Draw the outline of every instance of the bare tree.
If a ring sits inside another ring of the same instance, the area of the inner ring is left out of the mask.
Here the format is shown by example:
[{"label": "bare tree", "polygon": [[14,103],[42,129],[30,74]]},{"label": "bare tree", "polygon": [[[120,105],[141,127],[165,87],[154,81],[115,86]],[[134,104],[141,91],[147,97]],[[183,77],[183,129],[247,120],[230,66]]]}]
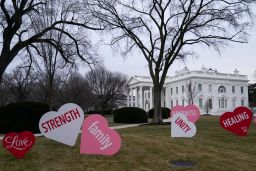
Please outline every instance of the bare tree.
[{"label": "bare tree", "polygon": [[[71,70],[76,68],[74,62],[71,64],[66,64],[65,59],[61,58],[61,54],[50,44],[44,42],[40,42],[35,45],[37,51],[37,55],[32,54],[34,64],[35,64],[37,70],[40,75],[41,81],[46,82],[40,85],[44,85],[44,91],[47,98],[47,103],[52,109],[53,101],[54,97],[57,92],[53,90],[60,86],[54,84],[60,84],[55,80],[60,78],[55,78],[57,74],[59,76],[61,71],[61,77],[68,77],[71,72]],[[69,15],[69,11],[64,8],[66,1],[56,0],[58,1],[50,1],[48,5],[46,6],[44,10],[47,11],[47,15],[34,17],[35,24],[32,26],[35,32],[39,33],[41,29],[46,27],[52,23],[56,22],[59,18],[57,17],[61,15],[63,20],[68,20]],[[72,35],[80,35],[75,37],[77,37],[77,41],[79,42],[80,46],[85,46],[81,49],[86,55],[88,64],[93,64],[97,62],[97,55],[93,51],[91,44],[88,40],[86,33],[82,34],[79,34],[77,30],[73,30]],[[53,39],[60,44],[64,42],[68,42],[67,36],[61,32],[55,32],[53,29],[46,34],[48,38]],[[60,29],[65,30],[67,29],[67,25],[63,24],[60,24]],[[69,48],[73,48],[74,44],[68,44]]]},{"label": "bare tree", "polygon": [[79,74],[77,73],[72,73],[66,82],[59,97],[59,100],[63,103],[71,103],[69,102],[75,103],[82,107],[84,111],[86,111],[90,110],[90,108],[94,107],[94,104],[96,104],[96,98],[94,94],[90,90],[86,83],[85,79]]},{"label": "bare tree", "polygon": [[121,73],[117,73],[108,71],[103,67],[97,67],[96,69],[91,71],[86,74],[85,78],[86,84],[92,92],[96,95],[97,101],[97,107],[102,111],[111,108],[111,109],[123,103],[126,98],[125,93],[125,87],[127,83],[127,77]]},{"label": "bare tree", "polygon": [[198,88],[198,86],[195,82],[194,84],[191,80],[188,82],[187,82],[185,87],[184,90],[186,94],[186,99],[184,100],[186,100],[188,104],[193,105],[194,103],[198,98],[198,96],[200,92]]},{"label": "bare tree", "polygon": [[[79,30],[79,34],[88,29],[95,30],[102,29],[95,25],[95,21],[86,11],[85,7],[82,7],[79,1],[70,1],[64,0],[63,2],[59,0],[54,1],[50,0],[18,0],[20,1],[12,0],[7,1],[5,0],[0,0],[0,29],[1,35],[0,39],[1,43],[0,56],[0,81],[2,80],[2,76],[6,69],[16,56],[25,49],[31,58],[34,52],[39,52],[36,45],[39,43],[43,43],[51,45],[51,47],[55,48],[66,62],[71,62],[77,56],[82,60],[90,63],[86,56],[87,51],[80,50],[85,48],[84,44],[80,44],[79,35],[71,34],[75,30]],[[53,7],[66,12],[59,12],[54,20],[50,20],[46,23],[42,23],[40,17],[49,15],[52,11],[50,9],[53,3],[57,4]],[[50,32],[56,32],[66,38],[64,42],[58,41],[57,37],[49,37]],[[36,31],[33,26],[39,27]],[[64,25],[68,27],[63,27]]]},{"label": "bare tree", "polygon": [[13,70],[13,72],[9,74],[5,74],[3,78],[3,84],[4,84],[6,88],[8,88],[11,94],[16,102],[28,100],[28,99],[30,96],[30,91],[36,79],[34,73],[29,71],[29,68],[20,66],[17,67],[17,68]]},{"label": "bare tree", "polygon": [[154,115],[153,122],[157,123],[162,122],[161,113],[161,92],[168,70],[173,63],[175,59],[182,59],[191,54],[191,47],[195,47],[195,45],[204,45],[218,49],[231,42],[237,42],[242,43],[246,42],[247,30],[250,25],[252,13],[250,12],[256,0],[124,0],[88,0],[94,16],[100,19],[113,33],[113,38],[111,44],[118,44],[125,47],[123,49],[123,54],[127,54],[132,50],[137,48],[145,58],[148,63],[149,72],[152,78],[154,86]]},{"label": "bare tree", "polygon": [[0,100],[0,107],[5,105],[12,101],[15,101],[12,95],[11,97],[11,94],[13,93],[11,93],[9,88],[2,82],[1,84],[0,82],[0,95],[1,93]]}]

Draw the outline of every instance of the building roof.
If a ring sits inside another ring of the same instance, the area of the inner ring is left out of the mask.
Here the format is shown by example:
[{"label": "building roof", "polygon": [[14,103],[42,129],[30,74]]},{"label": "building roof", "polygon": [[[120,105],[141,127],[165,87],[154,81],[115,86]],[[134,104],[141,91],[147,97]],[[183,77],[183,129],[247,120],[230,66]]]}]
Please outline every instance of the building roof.
[{"label": "building roof", "polygon": [[[225,73],[220,73],[216,70],[211,69],[207,69],[203,67],[202,68],[201,70],[190,71],[189,69],[185,67],[184,69],[175,72],[175,76],[169,77],[168,75],[166,78],[165,83],[169,83],[177,81],[189,79],[194,78],[199,78],[215,80],[226,80],[237,81],[248,82],[248,76],[246,75],[240,75],[238,70],[236,69],[235,69],[233,74]],[[148,76],[133,76],[129,79],[128,84],[128,85],[132,85],[138,83],[152,83],[152,78]]]}]

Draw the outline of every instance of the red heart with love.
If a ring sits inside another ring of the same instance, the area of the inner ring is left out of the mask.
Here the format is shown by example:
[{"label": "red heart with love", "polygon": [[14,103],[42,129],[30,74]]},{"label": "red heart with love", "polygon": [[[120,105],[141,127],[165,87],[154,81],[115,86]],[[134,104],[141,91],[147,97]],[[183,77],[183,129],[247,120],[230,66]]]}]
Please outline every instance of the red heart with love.
[{"label": "red heart with love", "polygon": [[248,130],[251,124],[253,115],[252,114],[251,110],[245,107],[238,107],[232,112],[227,112],[222,115],[219,120],[220,124],[224,129],[233,133],[240,136],[245,136],[248,134]]},{"label": "red heart with love", "polygon": [[24,158],[25,154],[29,151],[34,144],[35,142],[35,137],[33,133],[28,131],[24,131],[20,133],[13,132],[9,132],[11,133],[6,134],[2,142],[3,146],[17,158]]}]

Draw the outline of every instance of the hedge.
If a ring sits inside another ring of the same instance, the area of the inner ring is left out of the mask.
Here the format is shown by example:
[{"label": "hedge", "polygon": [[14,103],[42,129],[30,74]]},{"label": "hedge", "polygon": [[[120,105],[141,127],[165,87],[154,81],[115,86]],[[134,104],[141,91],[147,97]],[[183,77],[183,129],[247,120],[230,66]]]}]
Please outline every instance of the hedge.
[{"label": "hedge", "polygon": [[148,119],[146,111],[142,109],[135,107],[125,107],[118,109],[114,111],[114,117],[113,119],[115,123],[147,123],[148,121]]},{"label": "hedge", "polygon": [[108,110],[104,110],[103,112],[98,110],[94,110],[86,112],[84,113],[87,114],[89,115],[90,114],[100,114],[104,116],[105,115],[111,115],[112,114],[112,110],[110,109]]},{"label": "hedge", "polygon": [[[162,118],[164,119],[168,119],[170,116],[170,109],[165,107],[160,108],[162,109]],[[153,118],[154,108],[150,109],[148,112],[148,116],[149,118]]]},{"label": "hedge", "polygon": [[14,131],[17,132],[26,131],[24,130],[30,131],[34,133],[40,133],[39,126],[39,121],[43,114],[49,111],[49,107],[47,104],[36,102],[19,102],[15,103],[12,103],[7,105],[3,107],[2,108],[0,112],[0,133],[5,133]]}]

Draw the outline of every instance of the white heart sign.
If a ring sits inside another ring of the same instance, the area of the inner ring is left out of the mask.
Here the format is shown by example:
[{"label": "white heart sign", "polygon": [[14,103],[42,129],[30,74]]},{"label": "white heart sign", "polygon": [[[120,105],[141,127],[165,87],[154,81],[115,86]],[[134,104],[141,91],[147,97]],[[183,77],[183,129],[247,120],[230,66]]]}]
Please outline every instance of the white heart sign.
[{"label": "white heart sign", "polygon": [[179,113],[172,116],[171,125],[171,137],[193,137],[196,133],[196,127],[194,123],[190,122],[186,116],[187,115],[181,114],[183,113]]},{"label": "white heart sign", "polygon": [[84,115],[83,110],[77,105],[72,103],[68,103],[62,106],[61,106],[58,112],[52,111],[45,113],[41,118],[39,122],[39,128],[41,132],[45,137],[70,146],[74,146],[76,142],[80,129],[84,119]]}]

